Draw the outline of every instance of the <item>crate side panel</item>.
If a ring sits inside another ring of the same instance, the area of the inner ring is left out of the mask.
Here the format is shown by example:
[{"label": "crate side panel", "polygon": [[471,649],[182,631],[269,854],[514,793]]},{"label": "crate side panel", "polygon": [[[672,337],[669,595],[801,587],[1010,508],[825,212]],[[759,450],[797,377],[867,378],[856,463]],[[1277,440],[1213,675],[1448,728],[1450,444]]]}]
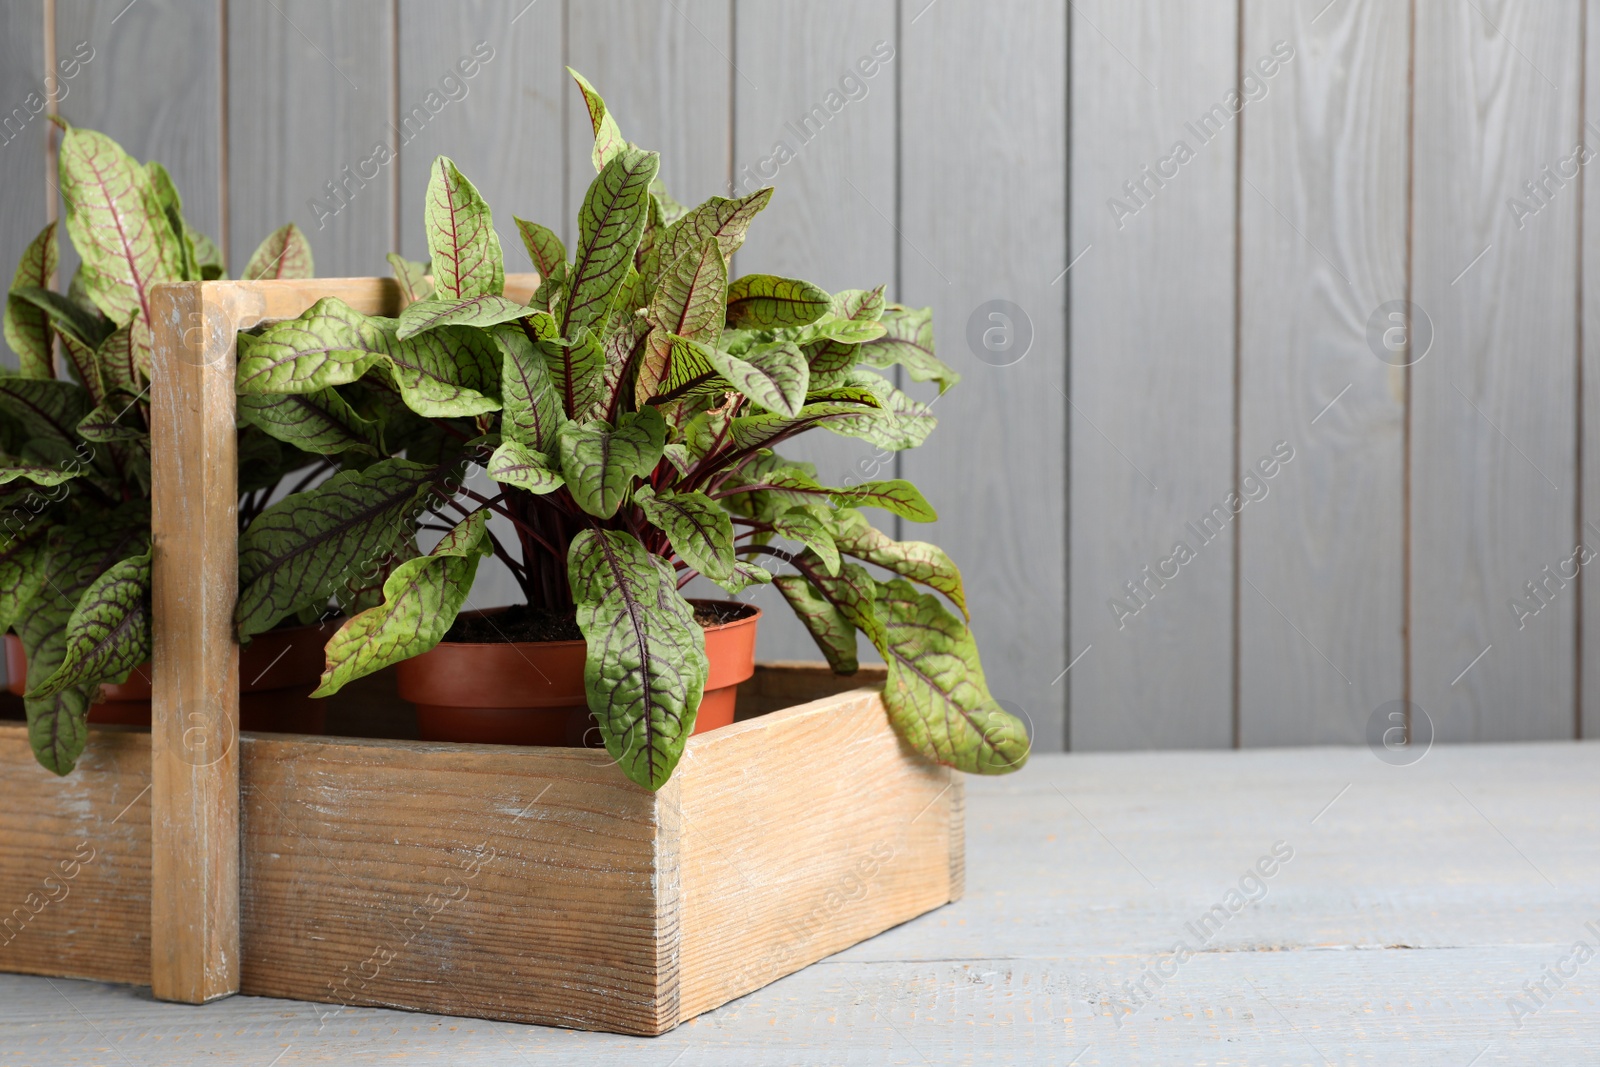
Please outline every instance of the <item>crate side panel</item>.
[{"label": "crate side panel", "polygon": [[651,1034],[675,1024],[672,911],[657,904],[659,839],[655,797],[627,783],[603,752],[395,742],[328,741],[245,736],[243,752],[243,992],[325,1002],[331,1015],[343,1005],[385,1006],[540,1024]]},{"label": "crate side panel", "polygon": [[692,740],[676,775],[681,788],[680,845],[681,908],[680,1013],[686,1020],[951,900],[952,771],[924,762],[904,747],[891,728],[876,692],[855,691],[744,722]]},{"label": "crate side panel", "polygon": [[59,778],[35,763],[24,725],[0,724],[0,970],[138,984],[150,982],[150,749],[148,732],[126,728],[93,728],[85,751],[72,775]]}]

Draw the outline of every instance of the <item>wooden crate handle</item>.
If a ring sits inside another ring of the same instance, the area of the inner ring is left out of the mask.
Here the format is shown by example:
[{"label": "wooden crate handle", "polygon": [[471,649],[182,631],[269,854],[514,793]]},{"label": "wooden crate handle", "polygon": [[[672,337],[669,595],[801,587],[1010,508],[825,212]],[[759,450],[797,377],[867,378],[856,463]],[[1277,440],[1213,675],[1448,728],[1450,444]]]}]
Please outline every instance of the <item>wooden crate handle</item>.
[{"label": "wooden crate handle", "polygon": [[[385,277],[256,282],[191,282],[156,286],[152,295],[152,462],[153,614],[151,942],[151,987],[156,998],[197,1004],[234,993],[240,988],[239,653],[232,626],[237,590],[237,502],[235,370],[237,332],[266,320],[296,317],[322,297],[337,297],[364,314],[397,315],[402,300],[396,282]],[[535,274],[507,276],[506,296],[527,301],[538,282]]]}]

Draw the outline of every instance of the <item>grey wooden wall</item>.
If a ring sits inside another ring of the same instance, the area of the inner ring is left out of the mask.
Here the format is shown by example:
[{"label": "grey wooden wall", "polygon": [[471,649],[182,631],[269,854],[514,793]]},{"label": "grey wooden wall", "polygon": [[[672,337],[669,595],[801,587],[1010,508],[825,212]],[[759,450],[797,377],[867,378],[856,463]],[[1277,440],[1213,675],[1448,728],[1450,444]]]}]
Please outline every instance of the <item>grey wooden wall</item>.
[{"label": "grey wooden wall", "polygon": [[[1088,749],[1360,742],[1376,709],[1403,698],[1445,739],[1557,738],[1600,732],[1600,688],[1592,674],[1600,627],[1581,624],[1600,587],[1570,561],[1580,543],[1600,552],[1600,434],[1583,432],[1600,399],[1599,309],[1581,284],[1600,234],[1585,218],[1584,144],[1600,151],[1598,0],[1005,0],[506,0],[444,4],[410,0],[0,0],[0,112],[28,107],[54,63],[90,47],[94,57],[57,85],[60,113],[172,168],[194,217],[239,261],[269,228],[293,218],[311,235],[322,275],[383,273],[386,250],[423,255],[419,212],[430,159],[449,153],[497,208],[567,230],[591,173],[583,111],[561,68],[580,68],[603,91],[630,139],[663,152],[663,177],[683,201],[770,183],[778,190],[735,268],[799,275],[831,288],[886,283],[897,300],[934,306],[941,353],[966,379],[936,406],[944,424],[925,448],[894,458],[840,437],[806,452],[832,478],[913,477],[946,517],[927,531],[963,564],[993,691],[1032,721],[1039,747]],[[11,115],[0,150],[0,255],[12,257],[55,209],[46,122]],[[770,595],[762,655],[812,657],[809,641]],[[398,143],[397,159],[371,173],[374,145]],[[518,241],[505,241],[512,268],[527,269]],[[507,596],[491,576],[477,599]],[[455,72],[479,48],[476,75]]]}]

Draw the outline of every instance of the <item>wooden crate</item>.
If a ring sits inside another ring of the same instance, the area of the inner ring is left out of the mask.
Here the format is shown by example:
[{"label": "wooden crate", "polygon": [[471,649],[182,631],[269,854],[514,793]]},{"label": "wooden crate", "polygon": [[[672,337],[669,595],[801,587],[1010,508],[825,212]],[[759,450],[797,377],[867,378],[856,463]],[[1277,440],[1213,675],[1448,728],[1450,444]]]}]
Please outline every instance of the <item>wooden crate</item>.
[{"label": "wooden crate", "polygon": [[[652,1035],[961,895],[963,852],[960,775],[917,758],[893,734],[880,701],[881,669],[840,680],[819,665],[765,665],[741,691],[740,722],[690,741],[672,782],[655,794],[629,783],[602,751],[417,742],[414,710],[394,695],[392,671],[365,680],[329,702],[330,731],[360,736],[240,735],[232,611],[237,592],[234,353],[237,330],[299,314],[322,296],[338,296],[365,313],[397,313],[399,289],[383,278],[291,282],[205,282],[157,287],[154,293],[154,706],[152,729],[95,728],[75,774],[59,780],[34,763],[14,697],[1,701],[0,808],[0,970],[151,984],[156,997],[195,1003],[241,991],[342,1005],[376,1005]],[[527,297],[533,278],[508,278],[508,293]]]}]

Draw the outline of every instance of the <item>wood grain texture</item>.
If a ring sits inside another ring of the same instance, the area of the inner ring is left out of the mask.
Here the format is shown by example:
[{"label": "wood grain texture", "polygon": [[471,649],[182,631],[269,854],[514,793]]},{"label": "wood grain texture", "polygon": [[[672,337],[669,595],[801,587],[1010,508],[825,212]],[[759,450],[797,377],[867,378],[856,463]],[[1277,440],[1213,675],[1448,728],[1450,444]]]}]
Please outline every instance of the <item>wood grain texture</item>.
[{"label": "wood grain texture", "polygon": [[[934,408],[942,425],[923,447],[900,455],[899,472],[919,486],[943,518],[935,525],[905,527],[905,535],[938,543],[962,567],[975,632],[994,697],[1032,720],[1035,747],[1046,752],[1063,746],[1065,687],[1052,684],[1066,664],[1066,442],[1065,284],[1051,284],[1067,264],[1065,237],[1067,218],[1066,6],[1041,0],[1006,5],[1004,18],[977,0],[946,0],[904,17],[895,62],[900,80],[901,206],[895,221],[879,203],[875,236],[899,242],[901,302],[932,307],[940,353],[965,379]],[[1032,346],[1019,361],[1003,368],[981,361],[967,341],[969,320],[995,298],[1017,303],[1031,322]]]},{"label": "wood grain texture", "polygon": [[1239,744],[1360,743],[1373,710],[1402,696],[1404,368],[1381,361],[1368,346],[1368,322],[1384,304],[1405,299],[1408,172],[1409,18],[1407,6],[1360,0],[1323,11],[1259,1],[1245,4],[1243,58],[1250,77],[1244,108],[1240,205],[1239,474],[1244,506],[1239,521]]},{"label": "wood grain texture", "polygon": [[[97,3],[92,0],[56,0],[57,57],[69,55],[77,44],[85,41],[95,55],[69,84],[72,92],[60,103],[60,114],[73,124],[107,134],[138,160],[157,160],[167,168],[182,196],[185,220],[220,243],[223,239],[222,6],[220,0],[144,0],[134,5]],[[64,289],[79,261],[63,232],[60,283]]]},{"label": "wood grain texture", "polygon": [[724,728],[692,739],[673,781],[680,785],[681,955],[678,963],[680,1012],[686,1020],[952,899],[950,847],[960,815],[951,802],[953,771],[915,759],[888,727],[880,697],[873,691],[855,691]]},{"label": "wood grain texture", "polygon": [[155,287],[152,297],[154,347],[152,381],[152,562],[153,666],[151,754],[152,988],[158,998],[198,1003],[239,990],[239,783],[237,738],[239,729],[239,652],[232,623],[237,591],[237,489],[235,383],[235,335],[250,313],[245,289],[230,283],[187,283]]},{"label": "wood grain texture", "polygon": [[[754,89],[735,76],[737,124],[733,132],[733,192],[718,188],[719,195],[745,195],[770,184],[775,190],[771,203],[753,222],[747,243],[735,258],[734,274],[765,273],[808,280],[831,292],[885,285],[889,299],[898,300],[895,239],[877,212],[893,217],[896,210],[896,60],[882,61],[881,54],[895,55],[896,15],[893,0],[789,4],[776,0],[741,1],[737,6],[736,62],[758,85]],[[845,485],[893,475],[894,457],[863,441],[823,431],[809,433],[784,446],[783,456],[816,464],[823,485]],[[755,586],[744,597],[764,608],[758,651],[762,659],[813,658],[819,653],[812,638],[775,587]],[[874,520],[894,534],[894,517],[873,513]],[[859,642],[866,661],[880,659],[869,643]]]},{"label": "wood grain texture", "polygon": [[[590,0],[567,6],[567,61],[602,94],[625,139],[662,155],[659,176],[676,199],[691,206],[714,194],[725,194],[730,171],[732,97],[735,82],[747,91],[752,85],[733,68],[732,4],[727,0]],[[574,245],[576,216],[595,173],[590,157],[594,136],[577,86],[569,82],[560,97],[567,128],[566,170],[567,186],[561,232],[569,250]]]},{"label": "wood grain texture", "polygon": [[[1430,717],[1438,737],[1457,741],[1572,737],[1574,725],[1574,588],[1555,572],[1574,554],[1576,492],[1575,379],[1578,187],[1556,176],[1537,201],[1522,187],[1572,155],[1578,137],[1581,40],[1577,5],[1453,4],[1418,2],[1416,30],[1413,299],[1433,320],[1434,349],[1411,369],[1411,698]],[[1512,605],[1547,580],[1535,618],[1521,618]],[[1519,218],[1513,200],[1531,209]]]},{"label": "wood grain texture", "polygon": [[[628,1037],[379,1010],[347,1010],[329,1023],[296,1003],[242,996],[202,1008],[151,1003],[138,988],[0,977],[0,1043],[23,1061],[75,1066],[172,1061],[173,1051],[219,1064],[258,1067],[271,1061],[340,1064],[361,1057],[472,1067],[546,1061],[585,1066],[629,1061],[741,1067],[751,1064],[1036,1063],[1091,1065],[1294,1064],[1587,1064],[1600,1037],[1600,1008],[1587,963],[1518,1028],[1507,1003],[1584,941],[1593,946],[1600,843],[1591,813],[1600,744],[1440,745],[1412,767],[1385,766],[1363,747],[1278,748],[1241,752],[1039,754],[1016,776],[967,780],[972,842],[967,897],[734,1001],[644,1045]],[[1277,840],[1295,850],[1287,864],[1133,1015],[1116,1013],[1131,985],[1173,947]]]},{"label": "wood grain texture", "polygon": [[294,221],[306,232],[312,246],[317,274],[327,277],[386,273],[385,254],[399,248],[396,220],[397,162],[391,158],[401,137],[393,128],[394,30],[390,0],[274,0],[270,3],[231,4],[228,15],[230,227],[232,235],[231,266],[239,270],[256,244],[285,222]]},{"label": "wood grain texture", "polygon": [[[50,87],[44,79],[49,67],[44,60],[43,0],[0,5],[0,187],[8,191],[0,201],[0,274],[7,286],[24,250],[47,222],[56,193],[46,187],[47,103]],[[18,365],[17,355],[6,346],[0,356],[0,362],[13,369]],[[71,100],[72,81],[62,81],[57,94]]]},{"label": "wood grain texture", "polygon": [[[1071,289],[1071,404],[1062,403],[1071,427],[1071,650],[1050,675],[1082,655],[1062,683],[1071,689],[1070,748],[1214,747],[1232,744],[1233,670],[1234,523],[1220,518],[1197,527],[1232,492],[1235,215],[1237,118],[1203,120],[1236,84],[1237,6],[1224,0],[1201,3],[1078,3],[1072,25],[1072,245],[1050,276],[1081,255],[1058,286]],[[1195,555],[1172,576],[1172,558],[1180,541]]]},{"label": "wood grain texture", "polygon": [[120,727],[91,728],[86,749],[73,775],[59,778],[36,764],[23,723],[0,723],[0,940],[0,970],[85,978],[144,985],[150,976],[151,893],[150,746],[146,731]]}]

